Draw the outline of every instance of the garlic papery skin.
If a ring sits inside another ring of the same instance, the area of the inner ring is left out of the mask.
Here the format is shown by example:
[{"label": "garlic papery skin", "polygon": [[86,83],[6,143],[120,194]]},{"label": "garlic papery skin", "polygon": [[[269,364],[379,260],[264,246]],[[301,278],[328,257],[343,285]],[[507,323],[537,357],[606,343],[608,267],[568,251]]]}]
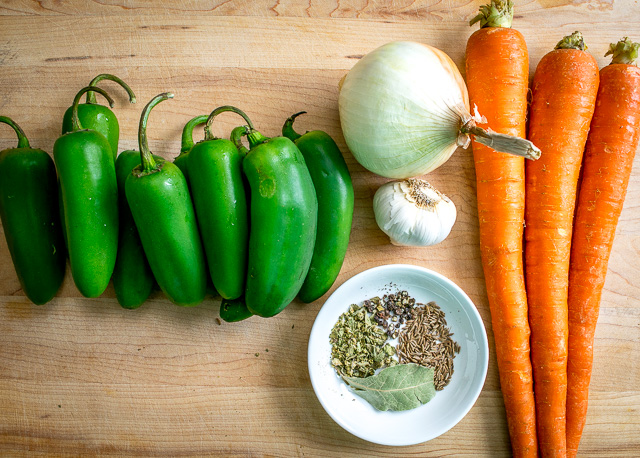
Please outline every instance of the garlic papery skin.
[{"label": "garlic papery skin", "polygon": [[400,246],[430,246],[441,242],[449,235],[456,219],[457,214],[455,205],[450,199],[424,180],[418,179],[410,179],[403,181],[389,182],[379,188],[373,199],[373,206],[376,222],[382,231],[389,236],[392,244]]}]

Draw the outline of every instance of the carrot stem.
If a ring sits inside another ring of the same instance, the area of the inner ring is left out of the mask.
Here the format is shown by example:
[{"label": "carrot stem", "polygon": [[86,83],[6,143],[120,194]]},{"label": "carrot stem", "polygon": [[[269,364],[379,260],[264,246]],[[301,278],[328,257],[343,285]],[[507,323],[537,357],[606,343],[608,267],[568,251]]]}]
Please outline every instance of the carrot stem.
[{"label": "carrot stem", "polygon": [[610,44],[610,47],[605,56],[612,55],[612,60],[611,64],[620,64],[635,65],[638,58],[638,52],[640,47],[640,43],[630,42],[627,36],[615,44]]},{"label": "carrot stem", "polygon": [[577,31],[572,34],[564,37],[558,43],[555,48],[556,50],[561,49],[574,49],[584,51],[587,49],[581,32]]},{"label": "carrot stem", "polygon": [[510,28],[512,24],[514,4],[512,0],[492,0],[489,4],[480,6],[480,10],[477,16],[476,16],[470,21],[470,25],[474,25],[476,22],[480,22],[480,28],[491,27],[501,27]]}]

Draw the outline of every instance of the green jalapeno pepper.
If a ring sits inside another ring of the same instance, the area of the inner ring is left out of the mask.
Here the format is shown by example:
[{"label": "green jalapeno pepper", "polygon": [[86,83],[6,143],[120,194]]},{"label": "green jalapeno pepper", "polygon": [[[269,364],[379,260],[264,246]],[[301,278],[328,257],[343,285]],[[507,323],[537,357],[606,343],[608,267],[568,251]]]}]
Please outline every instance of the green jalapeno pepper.
[{"label": "green jalapeno pepper", "polygon": [[248,214],[246,198],[242,175],[242,157],[232,141],[215,137],[211,134],[210,127],[213,120],[218,114],[229,111],[241,114],[250,125],[249,117],[236,107],[224,106],[216,109],[211,113],[205,125],[205,140],[197,143],[189,152],[188,161],[188,172],[198,223],[202,237],[210,275],[216,290],[224,299],[235,299],[241,296],[244,291],[247,261],[248,235]]},{"label": "green jalapeno pepper", "polygon": [[250,227],[248,269],[245,293],[246,305],[252,313],[265,317],[273,316],[283,310],[296,296],[307,274],[312,257],[316,234],[318,204],[312,180],[301,153],[292,141],[284,137],[266,138],[252,129],[248,135],[250,149],[243,161],[243,169],[250,186]]},{"label": "green jalapeno pepper", "polygon": [[78,290],[86,297],[96,297],[102,294],[109,283],[114,268],[118,243],[118,220],[117,187],[114,163],[109,142],[101,133],[88,129],[83,129],[77,115],[77,108],[80,97],[87,91],[95,91],[106,97],[111,106],[114,102],[102,89],[95,87],[85,87],[76,95],[72,108],[72,130],[58,138],[54,144],[53,155],[60,182],[65,227],[67,236],[67,245],[72,275]]},{"label": "green jalapeno pepper", "polygon": [[58,200],[57,209],[58,207],[58,219],[60,222],[61,231],[63,236],[63,241],[66,253],[66,250],[68,245],[66,229],[64,223],[65,219],[64,212],[64,208],[62,200],[62,191],[58,180],[57,188]]},{"label": "green jalapeno pepper", "polygon": [[[194,128],[205,123],[210,115],[201,115],[193,118],[184,126],[181,139],[181,150],[179,155],[174,160],[174,164],[179,167],[186,179],[189,189],[191,189],[188,172],[187,161],[191,149],[194,146],[193,133]],[[216,295],[218,294],[214,286],[210,274],[207,277],[207,294]],[[210,271],[205,258],[206,270],[208,272]]]},{"label": "green jalapeno pepper", "polygon": [[331,287],[339,274],[348,246],[352,222],[354,203],[353,187],[349,171],[342,155],[334,140],[325,132],[316,130],[301,135],[294,131],[293,124],[296,118],[306,112],[299,112],[287,119],[282,129],[283,135],[293,141],[302,153],[310,173],[316,192],[318,203],[318,225],[314,251],[309,271],[298,294],[299,299],[306,303],[312,302],[324,295]]},{"label": "green jalapeno pepper", "polygon": [[209,115],[201,115],[193,118],[185,124],[182,132],[181,143],[181,150],[179,155],[174,160],[174,164],[179,167],[189,184],[189,179],[187,161],[190,150],[194,147],[193,131],[196,126],[206,123]]},{"label": "green jalapeno pepper", "polygon": [[227,322],[238,322],[249,318],[254,315],[247,307],[243,297],[231,300],[223,298],[220,307],[220,315],[221,319]]},{"label": "green jalapeno pepper", "polygon": [[[117,299],[122,308],[134,309],[142,305],[152,292],[155,281],[144,251],[125,193],[125,183],[126,179],[133,169],[141,164],[140,152],[132,150],[128,150],[120,153],[117,158],[115,164],[118,189],[119,223],[119,237],[117,258],[112,278]],[[156,161],[163,158],[155,157]]]},{"label": "green jalapeno pepper", "polygon": [[13,128],[19,138],[17,147],[0,151],[0,215],[7,244],[21,286],[27,297],[35,304],[41,305],[51,300],[59,289],[64,277],[66,264],[66,254],[59,221],[56,173],[54,163],[50,156],[42,150],[30,147],[28,140],[21,128],[8,117],[0,116],[0,123],[5,123]]},{"label": "green jalapeno pepper", "polygon": [[[83,128],[97,131],[106,137],[109,142],[114,162],[118,153],[119,131],[119,123],[113,111],[102,105],[97,104],[96,97],[93,92],[87,92],[86,103],[78,105],[77,109],[79,121]],[[119,78],[110,74],[100,74],[89,83],[88,87],[95,87],[101,80],[110,80],[116,82],[124,88],[128,95],[131,103],[136,103],[136,99],[135,95],[129,86]],[[72,107],[69,107],[64,114],[62,128],[62,134],[73,131],[72,116]]]},{"label": "green jalapeno pepper", "polygon": [[178,305],[187,306],[197,305],[204,299],[206,287],[206,278],[205,259],[195,217],[194,209],[185,177],[176,165],[168,161],[154,159],[148,147],[146,131],[147,119],[152,108],[162,101],[174,97],[169,93],[163,93],[153,98],[142,112],[138,135],[141,160],[141,165],[136,166],[125,181],[125,193],[151,269],[158,284],[169,299]]}]

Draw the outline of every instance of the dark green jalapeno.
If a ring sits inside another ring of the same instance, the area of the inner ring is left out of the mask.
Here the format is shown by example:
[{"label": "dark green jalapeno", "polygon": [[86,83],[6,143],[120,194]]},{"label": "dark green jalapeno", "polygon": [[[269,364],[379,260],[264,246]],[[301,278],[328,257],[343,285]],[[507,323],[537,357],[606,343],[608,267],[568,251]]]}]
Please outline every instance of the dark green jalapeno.
[{"label": "dark green jalapeno", "polygon": [[[174,159],[174,163],[182,172],[190,189],[191,189],[189,179],[187,161],[191,149],[194,146],[193,133],[194,128],[205,123],[210,115],[201,115],[193,118],[186,123],[183,129],[181,139],[181,150],[179,155]],[[218,294],[209,275],[207,277],[207,293],[214,296]],[[209,272],[209,268],[205,258],[206,271]]]},{"label": "dark green jalapeno", "polygon": [[190,150],[194,147],[193,132],[194,128],[205,123],[210,115],[201,115],[193,118],[185,124],[182,132],[181,143],[181,150],[179,155],[174,160],[174,164],[179,167],[189,184],[189,177],[188,173],[187,160]]},{"label": "dark green jalapeno", "polygon": [[242,175],[242,155],[237,149],[232,141],[213,137],[210,129],[212,121],[218,114],[229,111],[241,114],[250,125],[249,119],[243,112],[235,107],[224,106],[216,109],[211,113],[205,125],[205,140],[198,143],[190,150],[187,163],[192,196],[212,282],[219,294],[226,299],[235,299],[241,296],[244,291],[247,261],[248,235],[248,209]]},{"label": "dark green jalapeno", "polygon": [[[140,152],[132,150],[120,152],[115,163],[118,191],[119,223],[119,237],[117,258],[112,278],[114,288],[118,302],[123,308],[134,309],[143,304],[152,292],[155,281],[142,246],[141,240],[125,195],[125,183],[126,179],[133,169],[141,164]],[[160,157],[154,158],[161,161]]]},{"label": "dark green jalapeno", "polygon": [[118,219],[117,186],[114,163],[109,142],[101,133],[90,129],[84,129],[77,116],[77,108],[80,97],[87,91],[95,91],[106,97],[111,106],[114,102],[102,89],[95,87],[85,87],[76,95],[72,108],[72,130],[58,138],[54,145],[53,154],[60,184],[68,251],[72,275],[78,290],[86,297],[96,297],[101,295],[107,287],[113,272],[117,252],[118,238]]},{"label": "dark green jalapeno", "polygon": [[353,187],[349,171],[342,155],[334,140],[326,132],[315,130],[301,135],[294,131],[293,124],[296,117],[306,112],[299,112],[287,119],[282,129],[283,135],[293,141],[302,153],[314,184],[318,202],[318,225],[314,251],[309,271],[298,294],[299,299],[306,303],[312,302],[324,295],[331,287],[339,274],[348,246],[352,222],[354,203]]},{"label": "dark green jalapeno", "polygon": [[63,236],[63,240],[65,248],[65,253],[68,245],[66,229],[64,223],[65,219],[64,212],[64,208],[62,200],[62,191],[58,181],[57,191],[58,195],[58,202],[57,206],[59,214],[59,218],[61,230]]},{"label": "dark green jalapeno", "polygon": [[0,122],[10,125],[17,134],[18,144],[16,148],[11,148],[0,151],[0,215],[7,244],[20,284],[27,297],[35,304],[40,305],[50,301],[56,294],[63,280],[66,266],[66,254],[59,221],[57,183],[55,167],[52,159],[45,151],[30,147],[28,140],[21,128],[8,117],[0,116]]},{"label": "dark green jalapeno", "polygon": [[174,97],[169,93],[163,93],[153,98],[144,109],[141,116],[138,135],[141,160],[141,165],[136,166],[125,181],[125,193],[151,269],[158,284],[169,299],[177,305],[188,306],[198,305],[204,298],[206,286],[205,259],[195,217],[194,208],[184,176],[178,167],[170,161],[155,160],[148,146],[146,131],[147,119],[152,108],[162,101]]},{"label": "dark green jalapeno", "polygon": [[243,169],[250,186],[250,227],[248,269],[245,293],[246,305],[252,313],[265,317],[273,316],[283,310],[296,296],[308,272],[315,244],[318,205],[312,180],[301,153],[292,141],[284,137],[266,138],[252,129],[248,135],[250,150],[243,161]]},{"label": "dark green jalapeno", "polygon": [[223,297],[220,307],[220,315],[221,319],[227,322],[236,322],[241,321],[253,316],[252,312],[247,307],[243,297],[235,299],[224,299]]},{"label": "dark green jalapeno", "polygon": [[[113,111],[106,107],[97,103],[94,92],[87,92],[86,102],[77,106],[78,118],[83,128],[97,131],[106,137],[110,146],[114,162],[118,153],[119,131],[119,123]],[[119,78],[110,74],[100,74],[89,83],[88,87],[95,87],[101,80],[110,80],[116,82],[124,88],[128,95],[131,103],[136,103],[136,99],[135,95],[129,86]],[[64,114],[62,128],[62,134],[73,131],[72,118],[72,107],[69,107]]]},{"label": "dark green jalapeno", "polygon": [[[179,167],[185,177],[190,189],[187,161],[191,148],[194,146],[193,133],[194,128],[205,123],[210,115],[201,115],[193,118],[186,123],[183,129],[181,139],[181,150],[178,156],[174,160],[174,164]],[[207,275],[207,293],[214,296],[218,294],[212,282],[210,275]],[[205,270],[209,272],[208,265]]]}]

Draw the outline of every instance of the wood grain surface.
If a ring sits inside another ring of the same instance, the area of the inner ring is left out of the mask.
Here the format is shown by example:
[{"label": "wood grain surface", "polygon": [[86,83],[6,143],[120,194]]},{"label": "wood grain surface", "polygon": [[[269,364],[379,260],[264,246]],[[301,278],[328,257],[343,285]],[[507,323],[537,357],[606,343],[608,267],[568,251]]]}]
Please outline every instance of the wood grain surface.
[{"label": "wood grain surface", "polygon": [[[491,348],[489,372],[483,391],[469,414],[448,433],[421,445],[398,448],[375,445],[352,436],[331,419],[314,396],[307,370],[307,344],[311,326],[327,295],[308,306],[295,301],[277,317],[231,324],[218,321],[219,298],[209,298],[197,308],[185,309],[174,306],[158,292],[136,312],[120,309],[111,285],[100,299],[82,299],[69,274],[55,300],[39,308],[28,302],[19,286],[3,235],[0,239],[0,455],[74,455],[377,456],[508,456],[510,452],[479,250],[472,152],[461,150],[427,178],[457,204],[458,219],[449,238],[434,247],[415,249],[394,247],[376,226],[372,211],[372,195],[385,180],[364,170],[347,151],[338,123],[337,83],[362,55],[391,40],[415,40],[444,49],[462,70],[466,40],[473,31],[467,24],[483,1],[454,0],[392,1],[348,0],[194,0],[172,1],[118,0],[7,0],[0,2],[0,114],[12,117],[22,126],[34,146],[50,151],[60,130],[62,114],[77,91],[98,73],[111,72],[128,81],[141,103],[129,106],[123,92],[109,81],[103,84],[116,99],[115,111],[121,123],[121,149],[136,148],[137,123],[142,106],[158,92],[172,91],[176,97],[153,110],[148,130],[152,151],[170,160],[178,154],[181,128],[188,119],[225,103],[240,106],[266,135],[277,135],[286,116],[305,109],[309,114],[297,121],[298,130],[323,129],[333,136],[343,151],[354,181],[356,206],[350,245],[342,271],[332,290],[360,271],[383,264],[404,263],[428,267],[453,279],[475,302],[487,327]],[[588,417],[580,450],[583,456],[640,456],[640,159],[638,155],[614,243],[596,335],[594,368]],[[581,29],[600,67],[609,62],[603,56],[609,44],[625,36],[640,41],[640,3],[636,0],[517,1],[514,24],[528,40],[532,73],[538,61],[562,36]],[[214,129],[222,136],[238,122],[231,114],[218,117]],[[0,128],[0,149],[16,145],[9,128]]]}]

